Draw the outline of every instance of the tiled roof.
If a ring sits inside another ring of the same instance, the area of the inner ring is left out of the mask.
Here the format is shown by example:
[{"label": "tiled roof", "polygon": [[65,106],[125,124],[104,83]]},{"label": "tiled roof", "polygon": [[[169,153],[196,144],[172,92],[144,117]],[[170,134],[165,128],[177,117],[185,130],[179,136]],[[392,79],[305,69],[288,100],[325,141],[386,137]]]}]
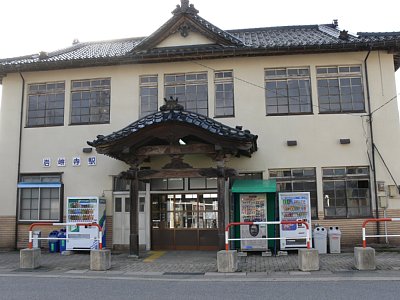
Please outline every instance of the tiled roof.
[{"label": "tiled roof", "polygon": [[194,19],[216,34],[230,41],[232,45],[201,45],[144,49],[134,48],[147,38],[136,38],[84,43],[79,43],[67,48],[53,52],[6,59],[0,59],[0,74],[11,72],[92,66],[167,60],[168,61],[178,60],[185,56],[193,57],[200,56],[205,57],[209,55],[213,57],[224,56],[257,55],[300,53],[313,53],[343,51],[378,50],[392,50],[395,55],[395,69],[400,66],[400,32],[383,32],[371,33],[361,32],[356,35],[346,34],[346,38],[340,38],[341,31],[334,25],[330,24],[320,25],[308,25],[242,29],[223,31],[195,14]]},{"label": "tiled roof", "polygon": [[165,108],[157,112],[144,117],[134,122],[122,129],[105,136],[101,135],[97,136],[97,139],[88,143],[90,146],[99,147],[113,143],[138,133],[153,126],[157,126],[161,124],[165,125],[173,123],[183,124],[193,126],[205,131],[212,135],[216,135],[221,142],[224,140],[231,140],[235,141],[239,144],[247,144],[246,149],[239,147],[239,150],[242,154],[249,155],[255,151],[257,151],[257,135],[250,134],[250,131],[230,127],[214,120],[203,115],[177,108],[172,107],[170,108]]},{"label": "tiled roof", "polygon": [[130,39],[103,41],[96,42],[78,43],[72,46],[54,52],[44,53],[27,56],[5,59],[0,59],[0,66],[13,66],[30,64],[49,63],[64,61],[101,59],[121,57],[130,52],[143,38],[134,38]]}]

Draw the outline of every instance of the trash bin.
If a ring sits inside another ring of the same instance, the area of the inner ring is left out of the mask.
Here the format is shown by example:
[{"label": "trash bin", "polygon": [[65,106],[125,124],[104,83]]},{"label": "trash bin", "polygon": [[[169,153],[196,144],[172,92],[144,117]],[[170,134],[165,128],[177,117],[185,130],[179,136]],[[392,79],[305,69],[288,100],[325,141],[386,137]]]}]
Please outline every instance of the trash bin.
[{"label": "trash bin", "polygon": [[[61,252],[66,251],[66,240],[58,240],[59,242],[59,251]],[[64,228],[62,228],[58,234],[57,238],[66,238],[66,229]]]},{"label": "trash bin", "polygon": [[[57,240],[49,239],[49,251],[50,253],[54,253],[59,251],[59,240]],[[57,230],[53,230],[55,231],[50,232],[49,237],[50,238],[57,238],[59,233]]]},{"label": "trash bin", "polygon": [[328,231],[329,249],[329,253],[341,253],[341,232],[338,226],[331,226]]},{"label": "trash bin", "polygon": [[319,254],[326,254],[327,252],[327,230],[323,227],[319,226],[315,228],[313,232],[314,242],[314,248],[318,250]]},{"label": "trash bin", "polygon": [[41,237],[41,231],[33,231],[32,233],[33,241],[32,239],[32,244],[33,248],[41,248],[41,240],[36,239]]}]

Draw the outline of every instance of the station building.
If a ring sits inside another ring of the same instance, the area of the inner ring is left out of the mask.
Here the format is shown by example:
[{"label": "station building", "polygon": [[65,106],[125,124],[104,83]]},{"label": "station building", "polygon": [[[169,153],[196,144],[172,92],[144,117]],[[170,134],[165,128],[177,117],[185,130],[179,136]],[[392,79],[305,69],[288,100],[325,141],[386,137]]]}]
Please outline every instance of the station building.
[{"label": "station building", "polygon": [[[172,12],[172,17],[147,37],[91,42],[76,42],[61,50],[0,60],[0,80],[3,90],[0,119],[0,248],[21,248],[27,245],[27,227],[34,222],[61,222],[65,220],[67,197],[99,196],[107,200],[107,243],[109,248],[129,248],[133,254],[140,249],[179,249],[216,250],[223,247],[225,225],[235,219],[237,212],[232,187],[236,181],[246,179],[257,183],[272,181],[276,192],[310,192],[312,223],[324,226],[339,226],[342,232],[342,244],[352,245],[361,244],[361,224],[367,218],[400,216],[399,120],[394,72],[400,67],[400,32],[379,33],[361,32],[354,34],[340,28],[337,21],[325,24],[223,30],[201,16],[193,4],[183,0]],[[383,233],[383,225],[369,227],[371,233]],[[389,230],[399,228],[394,224],[388,224]]]}]

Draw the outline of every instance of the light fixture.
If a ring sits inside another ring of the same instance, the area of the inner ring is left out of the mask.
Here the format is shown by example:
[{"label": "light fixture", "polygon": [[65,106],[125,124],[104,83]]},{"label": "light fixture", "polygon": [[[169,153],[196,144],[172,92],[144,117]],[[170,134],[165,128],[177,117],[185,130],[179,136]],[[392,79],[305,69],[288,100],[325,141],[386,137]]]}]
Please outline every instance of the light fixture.
[{"label": "light fixture", "polygon": [[349,138],[343,138],[345,139],[340,139],[340,144],[350,144],[350,142],[351,142]]},{"label": "light fixture", "polygon": [[186,145],[186,143],[181,139],[179,139],[179,144],[182,145]]},{"label": "light fixture", "polygon": [[83,153],[91,153],[93,149],[90,147],[86,147],[88,148],[84,148],[82,149]]}]

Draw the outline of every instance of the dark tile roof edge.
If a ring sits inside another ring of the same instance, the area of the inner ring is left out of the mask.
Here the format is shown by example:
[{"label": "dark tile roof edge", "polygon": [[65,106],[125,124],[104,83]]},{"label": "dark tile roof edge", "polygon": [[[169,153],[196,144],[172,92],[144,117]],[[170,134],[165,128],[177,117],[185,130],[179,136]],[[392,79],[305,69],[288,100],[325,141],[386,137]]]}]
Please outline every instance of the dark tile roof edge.
[{"label": "dark tile roof edge", "polygon": [[372,36],[400,36],[400,31],[396,31],[394,32],[357,32],[357,35],[362,37],[363,36],[367,37]]},{"label": "dark tile roof edge", "polygon": [[[99,135],[96,140],[86,142],[90,145],[94,147],[100,146],[106,144],[115,142],[137,132],[138,131],[151,126],[161,124],[159,123],[176,122],[183,123],[196,126],[213,134],[219,134],[220,137],[231,138],[238,140],[256,143],[258,136],[253,134],[249,131],[231,127],[206,116],[193,112],[182,110],[171,109],[171,110],[158,111],[139,119],[119,130],[105,136],[103,135]],[[195,125],[194,119],[198,120],[199,125]],[[217,128],[220,130],[213,131],[209,128]],[[163,121],[155,121],[156,119]]]},{"label": "dark tile roof edge", "polygon": [[[73,45],[47,52],[46,51],[48,59],[49,58],[66,53],[72,51],[82,48],[86,46],[100,44],[114,43],[131,42],[138,42],[142,41],[145,37],[132,37],[130,38],[112,39],[108,40],[90,41],[83,42],[79,42]],[[0,58],[0,63],[9,61],[18,60],[37,58],[39,57],[39,53],[32,53],[34,54],[4,58]]]},{"label": "dark tile roof edge", "polygon": [[[282,26],[262,27],[247,28],[239,29],[233,29],[225,30],[226,32],[233,33],[243,32],[256,31],[276,30],[280,30],[284,29],[288,30],[293,29],[316,29],[321,25],[315,24],[307,25],[286,25]],[[326,26],[330,26],[330,24],[326,24]]]}]

